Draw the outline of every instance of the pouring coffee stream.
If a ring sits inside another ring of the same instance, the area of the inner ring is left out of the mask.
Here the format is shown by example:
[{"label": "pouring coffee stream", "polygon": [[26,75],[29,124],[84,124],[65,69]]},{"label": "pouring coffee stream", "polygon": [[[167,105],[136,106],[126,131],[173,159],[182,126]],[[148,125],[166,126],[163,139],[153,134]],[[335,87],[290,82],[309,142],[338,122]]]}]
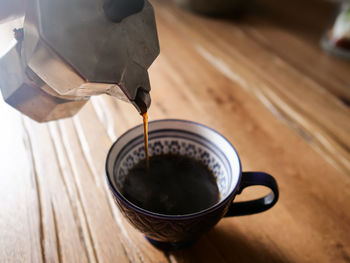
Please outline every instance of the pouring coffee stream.
[{"label": "pouring coffee stream", "polygon": [[143,115],[142,113],[144,129],[144,137],[145,153],[146,163],[147,169],[148,174],[149,172],[150,167],[149,156],[149,149],[148,132],[148,114],[146,111]]}]

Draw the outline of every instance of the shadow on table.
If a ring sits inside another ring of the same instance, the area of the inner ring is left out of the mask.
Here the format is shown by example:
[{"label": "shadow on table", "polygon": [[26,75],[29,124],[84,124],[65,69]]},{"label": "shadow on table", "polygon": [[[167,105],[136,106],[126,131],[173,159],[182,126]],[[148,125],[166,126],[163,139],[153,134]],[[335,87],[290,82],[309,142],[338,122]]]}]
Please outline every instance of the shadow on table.
[{"label": "shadow on table", "polygon": [[267,244],[258,241],[254,242],[249,242],[247,238],[236,230],[226,231],[216,227],[207,234],[203,236],[200,240],[191,247],[183,250],[169,252],[168,254],[169,258],[173,257],[177,260],[174,262],[238,262],[243,263],[254,262],[285,263],[290,261],[282,254],[274,252],[269,249]]}]

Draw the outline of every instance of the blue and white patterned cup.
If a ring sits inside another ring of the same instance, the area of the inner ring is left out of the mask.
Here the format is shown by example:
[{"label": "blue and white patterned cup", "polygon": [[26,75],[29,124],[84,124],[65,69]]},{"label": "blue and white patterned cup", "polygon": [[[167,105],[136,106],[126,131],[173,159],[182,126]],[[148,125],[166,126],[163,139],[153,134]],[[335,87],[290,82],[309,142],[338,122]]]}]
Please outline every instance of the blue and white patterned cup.
[{"label": "blue and white patterned cup", "polygon": [[[178,154],[191,157],[201,161],[211,169],[216,177],[221,199],[215,205],[197,213],[182,215],[172,215],[158,214],[139,207],[127,200],[119,191],[128,173],[128,170],[141,160],[145,158],[143,126],[138,126],[129,130],[114,143],[109,152],[106,163],[107,180],[115,201],[123,214],[131,223],[135,227],[145,234],[149,241],[160,248],[179,248],[191,243],[204,233],[213,227],[222,217],[246,215],[262,212],[270,208],[277,202],[279,193],[277,183],[272,176],[262,172],[242,172],[239,156],[234,148],[227,139],[213,129],[191,121],[166,119],[166,120],[153,121],[149,123],[149,152],[150,156],[169,153]],[[243,189],[255,185],[261,185],[271,188],[271,193],[264,197],[256,200],[242,202],[233,202],[236,195],[241,193]]]}]

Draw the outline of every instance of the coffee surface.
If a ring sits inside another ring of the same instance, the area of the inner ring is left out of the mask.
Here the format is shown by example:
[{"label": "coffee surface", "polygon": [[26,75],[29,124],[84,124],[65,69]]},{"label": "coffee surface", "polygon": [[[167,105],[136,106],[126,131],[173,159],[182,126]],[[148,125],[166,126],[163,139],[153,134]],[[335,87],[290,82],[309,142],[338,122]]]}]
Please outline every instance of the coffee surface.
[{"label": "coffee surface", "polygon": [[131,169],[128,174],[124,183],[120,188],[120,190],[124,197],[136,205],[149,211],[162,214],[173,215],[183,215],[197,212],[210,207],[218,202],[220,196],[216,180],[212,172],[203,163],[192,158],[178,155],[166,154],[165,155],[153,156],[149,158],[149,170],[147,167],[146,160],[142,160]]}]

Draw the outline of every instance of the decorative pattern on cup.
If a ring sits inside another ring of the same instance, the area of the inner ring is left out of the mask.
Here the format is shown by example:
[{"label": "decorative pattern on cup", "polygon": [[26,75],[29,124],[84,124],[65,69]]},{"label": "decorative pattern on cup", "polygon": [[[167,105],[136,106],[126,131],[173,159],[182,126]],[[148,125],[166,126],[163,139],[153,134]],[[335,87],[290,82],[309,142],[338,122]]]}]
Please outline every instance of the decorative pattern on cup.
[{"label": "decorative pattern on cup", "polygon": [[197,239],[200,235],[208,231],[219,222],[219,221],[226,213],[230,205],[231,201],[227,202],[215,210],[204,215],[184,219],[180,217],[177,219],[167,219],[155,217],[150,214],[137,211],[126,204],[120,201],[117,197],[113,196],[115,201],[125,218],[136,228],[148,237],[161,242],[170,242],[172,243],[189,241]]}]

